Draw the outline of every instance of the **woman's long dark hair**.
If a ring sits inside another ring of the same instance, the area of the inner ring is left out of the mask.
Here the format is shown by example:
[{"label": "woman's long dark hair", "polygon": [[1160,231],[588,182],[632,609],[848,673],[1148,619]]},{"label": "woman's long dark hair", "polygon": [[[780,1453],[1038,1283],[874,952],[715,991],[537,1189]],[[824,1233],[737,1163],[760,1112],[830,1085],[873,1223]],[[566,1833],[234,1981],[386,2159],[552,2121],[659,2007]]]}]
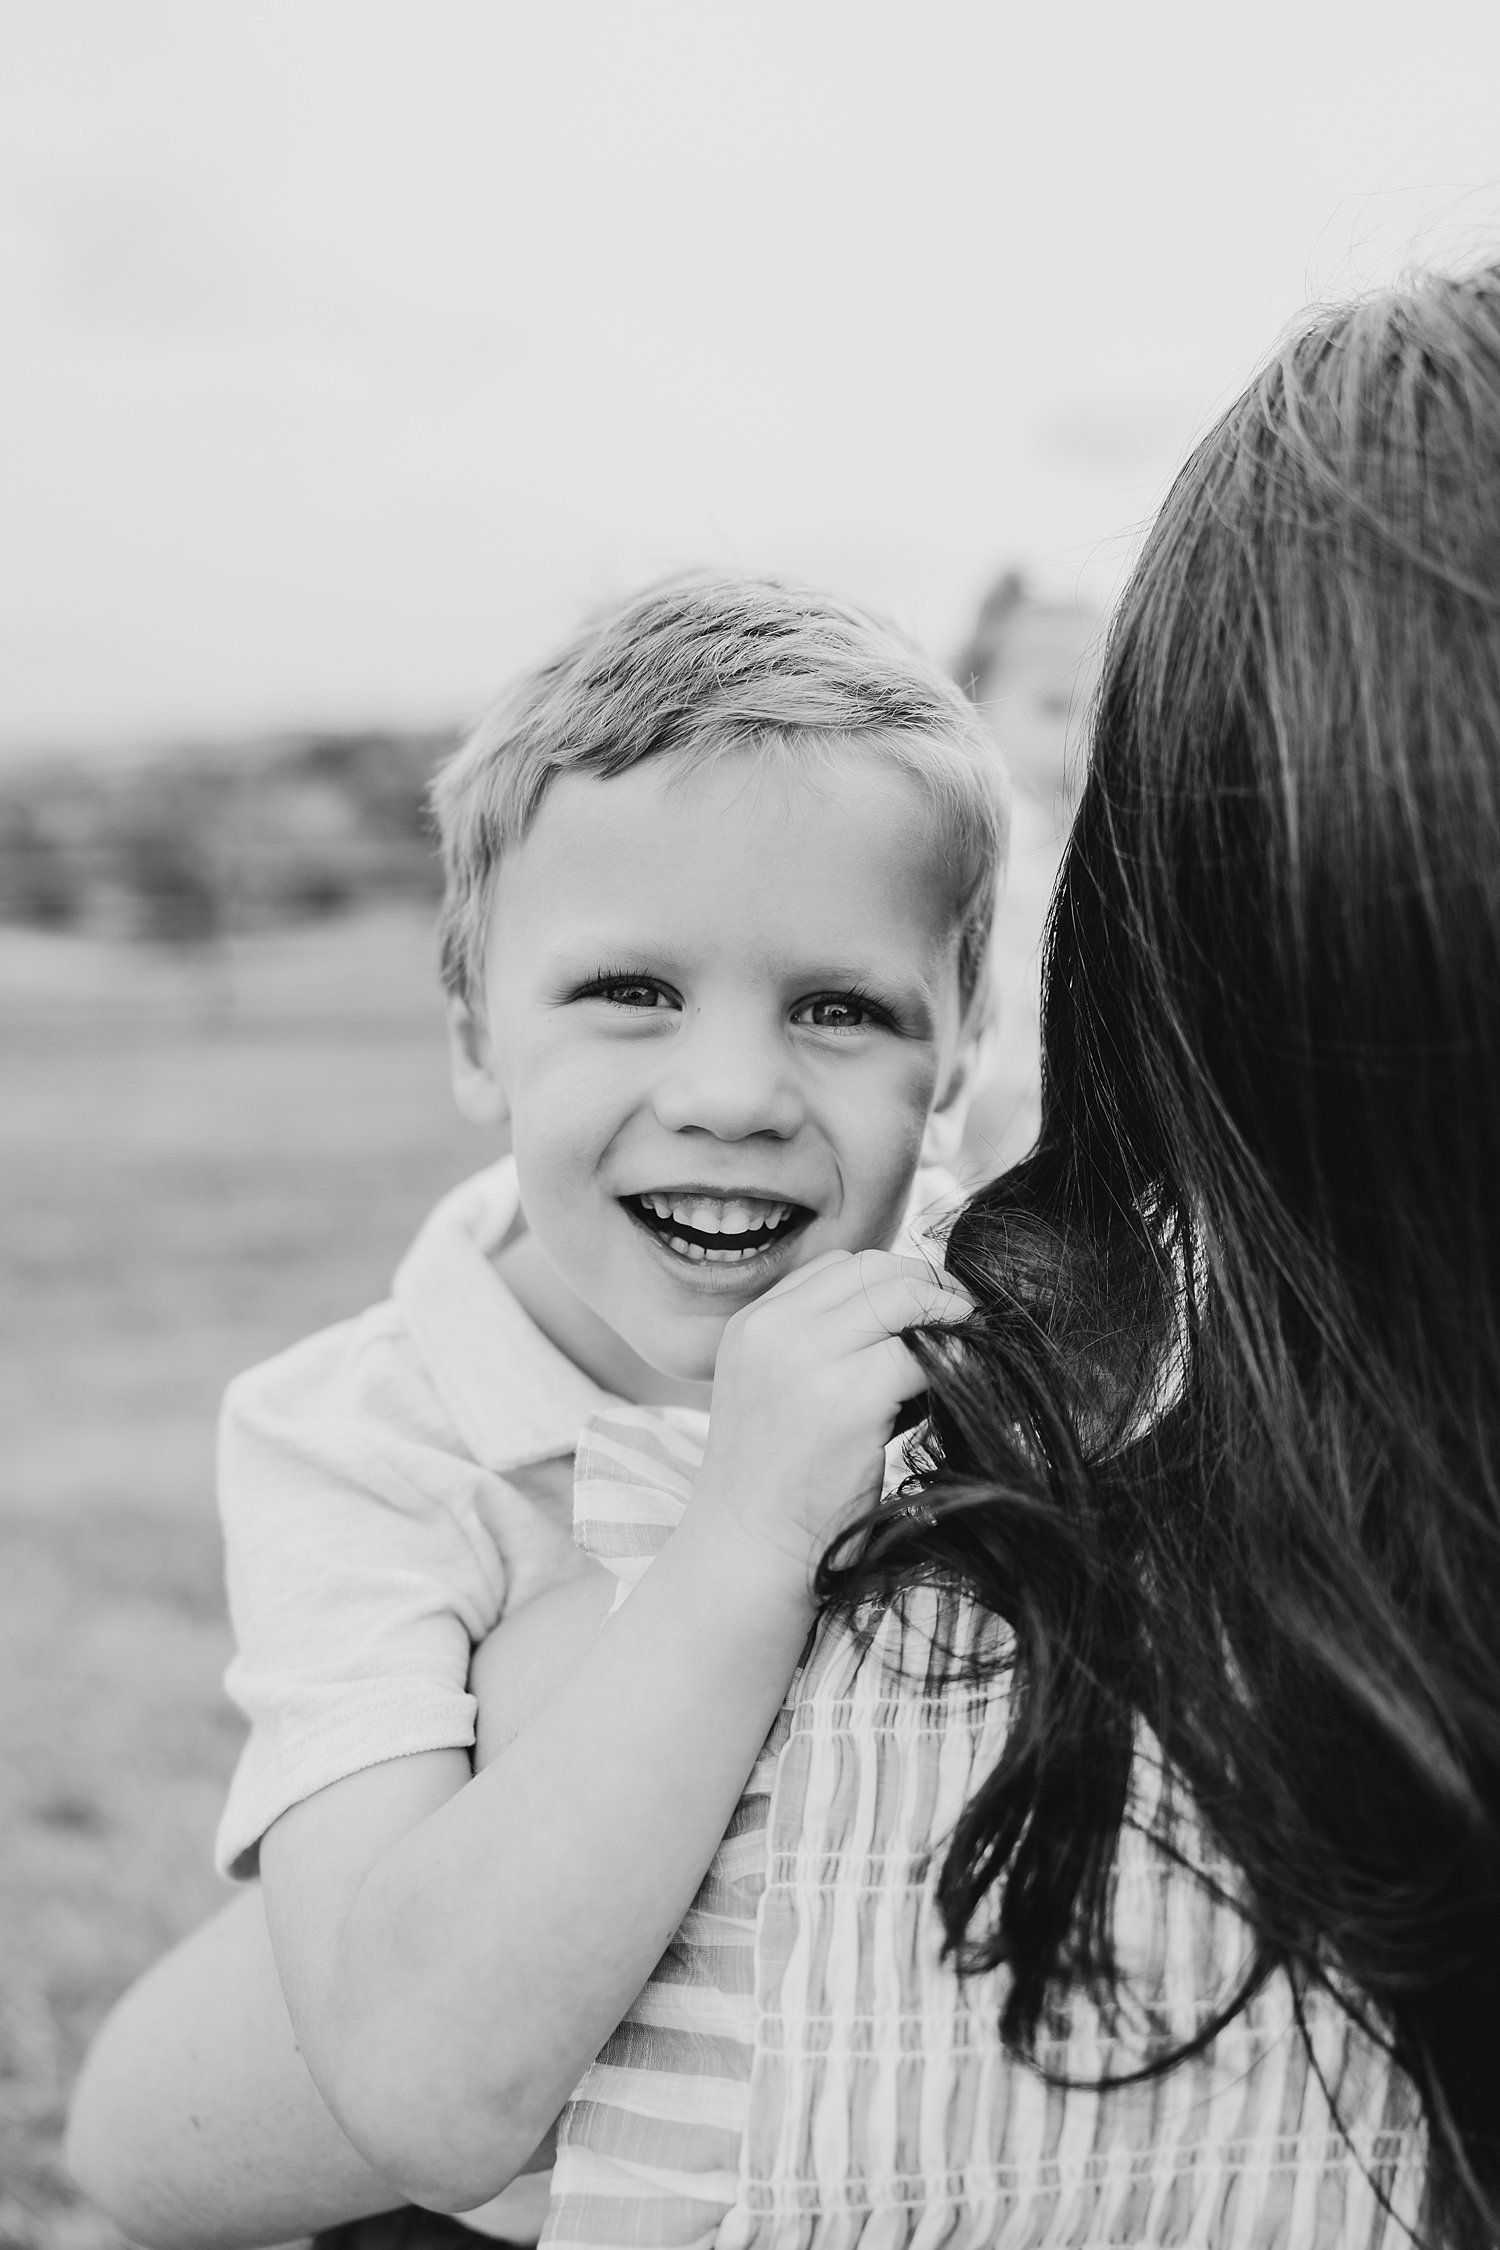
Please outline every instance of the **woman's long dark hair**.
[{"label": "woman's long dark hair", "polygon": [[1431,279],[1317,319],[1276,357],[1188,462],[1159,517],[1116,618],[1096,710],[1090,772],[1051,913],[1046,958],[1043,1127],[1032,1157],[973,1201],[953,1229],[947,1261],[983,1308],[962,1339],[927,1341],[941,1469],[929,1512],[885,1521],[827,1587],[845,1598],[954,1569],[1016,1628],[1017,1722],[1003,1764],[970,1806],[945,1864],[940,1903],[961,1960],[1011,1967],[1006,2033],[1025,2045],[1060,1982],[1111,1978],[1108,1895],[1138,1722],[1146,1722],[1242,1881],[1265,1959],[1354,1990],[1420,2091],[1430,2130],[1430,2224],[1455,2244],[1500,2236],[1500,266],[1464,280]]}]

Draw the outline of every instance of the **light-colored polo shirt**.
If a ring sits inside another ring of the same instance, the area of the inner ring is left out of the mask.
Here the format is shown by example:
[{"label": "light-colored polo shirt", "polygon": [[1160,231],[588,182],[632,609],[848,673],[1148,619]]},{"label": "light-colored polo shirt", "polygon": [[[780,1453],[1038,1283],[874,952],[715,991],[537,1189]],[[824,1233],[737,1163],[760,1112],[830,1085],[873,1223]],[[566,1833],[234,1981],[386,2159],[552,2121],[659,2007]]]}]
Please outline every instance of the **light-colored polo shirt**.
[{"label": "light-colored polo shirt", "polygon": [[517,1489],[516,1472],[573,1453],[585,1418],[615,1402],[542,1334],[501,1279],[493,1261],[520,1214],[514,1163],[507,1158],[454,1189],[432,1212],[396,1273],[390,1299],[239,1376],[226,1394],[218,1468],[230,1609],[238,1647],[225,1686],[251,1724],[215,1842],[220,1871],[241,1878],[255,1873],[260,1838],[283,1811],[331,1783],[389,1758],[473,1745],[476,1707],[467,1685],[471,1651],[512,1604],[575,1568],[569,1480],[560,1478],[556,1509]]}]

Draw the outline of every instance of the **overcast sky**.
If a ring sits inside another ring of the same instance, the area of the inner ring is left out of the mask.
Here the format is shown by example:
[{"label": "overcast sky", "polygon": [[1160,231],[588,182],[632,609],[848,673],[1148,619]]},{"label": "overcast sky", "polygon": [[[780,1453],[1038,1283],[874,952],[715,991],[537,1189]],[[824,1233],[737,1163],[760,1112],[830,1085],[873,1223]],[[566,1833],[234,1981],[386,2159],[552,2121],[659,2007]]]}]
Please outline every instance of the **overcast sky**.
[{"label": "overcast sky", "polygon": [[0,749],[105,746],[309,724],[445,721],[472,708],[588,606],[670,566],[701,560],[795,571],[882,606],[947,654],[996,568],[1020,560],[1046,593],[1106,598],[1176,460],[1307,298],[1382,279],[1412,257],[1500,254],[1500,9],[1493,0],[1080,1],[1019,7],[1002,0],[537,0],[0,0],[0,283],[4,296]]}]

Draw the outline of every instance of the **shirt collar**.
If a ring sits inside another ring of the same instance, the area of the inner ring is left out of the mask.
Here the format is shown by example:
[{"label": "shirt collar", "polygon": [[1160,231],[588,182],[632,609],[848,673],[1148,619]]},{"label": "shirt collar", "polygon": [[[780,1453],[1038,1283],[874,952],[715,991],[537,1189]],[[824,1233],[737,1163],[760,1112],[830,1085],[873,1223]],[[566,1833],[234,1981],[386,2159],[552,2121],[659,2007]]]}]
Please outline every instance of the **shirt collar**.
[{"label": "shirt collar", "polygon": [[514,1159],[506,1158],[458,1185],[432,1211],[396,1272],[392,1288],[433,1387],[472,1457],[500,1473],[572,1452],[587,1417],[620,1402],[585,1374],[543,1334],[500,1277],[491,1258],[515,1221],[519,1205]]}]

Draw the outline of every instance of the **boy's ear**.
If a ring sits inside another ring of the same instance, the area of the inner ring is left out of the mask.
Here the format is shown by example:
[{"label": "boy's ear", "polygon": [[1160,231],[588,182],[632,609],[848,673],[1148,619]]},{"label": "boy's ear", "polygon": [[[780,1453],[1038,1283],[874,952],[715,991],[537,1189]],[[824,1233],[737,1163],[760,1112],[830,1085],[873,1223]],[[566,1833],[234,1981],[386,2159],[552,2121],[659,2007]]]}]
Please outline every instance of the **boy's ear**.
[{"label": "boy's ear", "polygon": [[977,1007],[964,1029],[928,1116],[920,1159],[921,1165],[953,1172],[958,1170],[970,1100],[981,1078],[993,1038],[992,1010]]},{"label": "boy's ear", "polygon": [[447,1003],[451,1078],[457,1108],[466,1119],[482,1126],[501,1127],[509,1120],[509,1101],[496,1069],[491,1041],[483,1018],[468,1001],[454,994]]}]

